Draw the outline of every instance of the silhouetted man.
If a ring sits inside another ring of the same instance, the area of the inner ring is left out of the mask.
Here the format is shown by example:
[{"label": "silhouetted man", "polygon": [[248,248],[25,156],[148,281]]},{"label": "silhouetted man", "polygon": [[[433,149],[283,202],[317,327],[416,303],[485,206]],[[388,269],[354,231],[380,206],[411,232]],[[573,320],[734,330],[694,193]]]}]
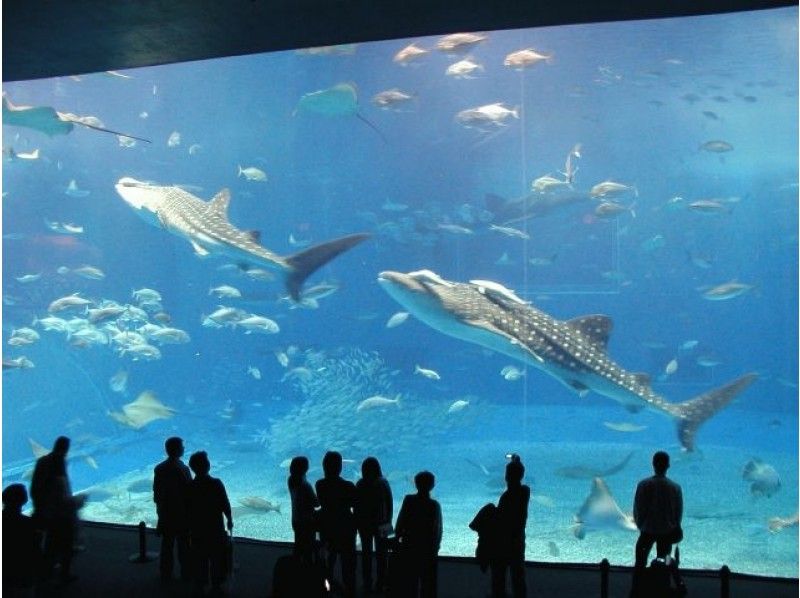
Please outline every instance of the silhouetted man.
[{"label": "silhouetted man", "polygon": [[414,477],[417,494],[405,496],[396,522],[396,535],[400,543],[400,550],[403,555],[403,561],[408,577],[408,593],[403,592],[403,596],[415,597],[421,594],[422,598],[435,598],[437,594],[437,558],[442,536],[442,521],[441,508],[438,502],[431,498],[430,494],[435,485],[435,477],[431,472],[423,471]]},{"label": "silhouetted man", "polygon": [[319,502],[314,490],[306,478],[309,467],[309,460],[304,456],[297,456],[292,459],[289,470],[290,474],[287,480],[291,501],[292,510],[291,521],[294,534],[294,553],[303,564],[310,565],[312,561],[316,531],[316,508],[319,507]]},{"label": "silhouetted man", "polygon": [[176,544],[182,579],[188,580],[190,568],[188,550],[188,515],[187,508],[188,490],[191,479],[190,469],[180,460],[184,453],[183,440],[177,436],[166,439],[165,446],[167,458],[156,466],[154,471],[153,496],[158,516],[157,531],[161,534],[160,569],[161,579],[167,581],[172,578],[174,563],[173,549]]},{"label": "silhouetted man", "polygon": [[56,439],[51,452],[37,460],[31,483],[31,496],[34,508],[33,515],[36,524],[45,531],[45,539],[44,550],[47,567],[46,575],[49,575],[54,562],[59,564],[61,581],[67,583],[77,579],[71,573],[71,566],[78,509],[84,505],[85,497],[77,498],[73,497],[66,469],[66,458],[70,445],[69,438],[61,436]]},{"label": "silhouetted man", "polygon": [[346,596],[355,596],[355,571],[356,567],[355,546],[356,529],[353,514],[355,487],[353,483],[341,478],[342,458],[340,452],[328,451],[323,458],[323,467],[324,477],[316,482],[316,490],[321,508],[321,535],[328,552],[327,566],[329,575],[333,580],[333,573],[337,558],[341,556],[342,582]]},{"label": "silhouetted man", "polygon": [[505,598],[506,570],[510,570],[513,594],[514,598],[523,598],[526,594],[525,567],[525,533],[530,495],[530,487],[521,483],[524,476],[525,468],[517,454],[510,456],[511,461],[506,465],[505,478],[507,490],[501,495],[496,513],[497,532],[495,536],[497,541],[493,549],[495,555],[491,559],[492,585],[492,597],[497,598]]},{"label": "silhouetted man", "polygon": [[24,484],[11,484],[2,491],[3,508],[2,519],[3,548],[2,555],[2,594],[10,596],[26,596],[33,597],[37,570],[41,560],[40,537],[32,519],[22,513],[22,508],[29,498]]},{"label": "silhouetted man", "polygon": [[189,486],[188,496],[190,539],[193,556],[196,560],[198,576],[196,582],[199,590],[205,587],[210,571],[212,592],[218,594],[226,577],[226,551],[227,541],[223,515],[227,520],[227,528],[230,532],[233,528],[231,508],[225,488],[221,480],[210,476],[210,462],[205,451],[201,451],[192,454],[189,460],[189,466],[195,475]]},{"label": "silhouetted man", "polygon": [[640,532],[635,549],[635,564],[633,586],[633,594],[637,592],[646,566],[650,551],[655,542],[658,558],[663,559],[671,553],[672,544],[680,541],[683,536],[681,526],[683,507],[682,491],[679,485],[665,476],[670,464],[667,452],[659,451],[654,454],[652,461],[655,475],[639,482],[636,491],[634,503],[634,519]]}]

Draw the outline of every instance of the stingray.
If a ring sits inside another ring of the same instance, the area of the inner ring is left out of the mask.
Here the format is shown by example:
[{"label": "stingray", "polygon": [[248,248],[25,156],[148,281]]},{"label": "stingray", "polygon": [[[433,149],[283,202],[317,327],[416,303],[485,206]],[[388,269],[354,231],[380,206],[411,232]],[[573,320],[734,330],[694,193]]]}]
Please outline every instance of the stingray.
[{"label": "stingray", "polygon": [[359,112],[357,91],[355,85],[348,83],[340,83],[329,88],[308,93],[301,97],[293,114],[304,113],[335,117],[336,116],[354,116],[374,130],[385,143],[386,140],[382,132]]},{"label": "stingray", "polygon": [[617,529],[622,529],[630,531],[637,531],[637,528],[631,516],[623,512],[617,504],[605,482],[599,477],[593,480],[591,492],[575,516],[572,531],[576,538],[583,539],[588,530]]},{"label": "stingray", "polygon": [[69,113],[60,112],[49,106],[18,106],[11,103],[6,94],[3,94],[2,123],[8,125],[29,128],[43,133],[51,137],[55,135],[67,135],[78,125],[95,130],[150,143],[150,140],[119,132],[100,126],[96,118],[88,116],[84,117]]},{"label": "stingray", "polygon": [[134,401],[123,406],[122,412],[108,412],[109,416],[119,423],[135,429],[139,429],[151,422],[160,419],[168,419],[172,417],[176,411],[160,402],[152,392],[148,391],[143,391]]},{"label": "stingray", "polygon": [[604,478],[619,472],[626,467],[635,452],[631,451],[621,462],[605,470],[599,470],[592,467],[581,465],[561,467],[555,471],[558,476],[571,479],[581,479]]}]

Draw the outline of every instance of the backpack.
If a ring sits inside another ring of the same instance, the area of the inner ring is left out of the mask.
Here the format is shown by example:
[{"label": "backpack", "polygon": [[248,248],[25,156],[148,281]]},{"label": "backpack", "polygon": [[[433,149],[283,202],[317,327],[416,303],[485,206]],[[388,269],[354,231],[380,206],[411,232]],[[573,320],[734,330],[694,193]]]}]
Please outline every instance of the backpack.
[{"label": "backpack", "polygon": [[650,598],[681,598],[687,595],[687,589],[682,579],[679,568],[680,556],[680,550],[676,545],[674,558],[670,555],[663,559],[657,558],[652,560],[643,577],[640,595]]}]

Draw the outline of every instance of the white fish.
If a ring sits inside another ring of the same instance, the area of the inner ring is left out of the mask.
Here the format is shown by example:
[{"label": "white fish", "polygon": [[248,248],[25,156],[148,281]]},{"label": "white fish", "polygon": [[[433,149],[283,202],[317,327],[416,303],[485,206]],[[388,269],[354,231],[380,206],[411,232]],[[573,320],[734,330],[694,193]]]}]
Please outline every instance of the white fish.
[{"label": "white fish", "polygon": [[245,335],[255,332],[269,334],[275,334],[280,332],[280,326],[274,321],[265,317],[252,314],[247,317],[240,319],[235,324],[246,329]]},{"label": "white fish", "polygon": [[131,148],[135,147],[137,143],[136,139],[131,138],[123,135],[117,135],[118,142],[120,147],[127,148]]},{"label": "white fish", "polygon": [[132,292],[132,296],[136,301],[141,302],[160,302],[162,298],[161,294],[157,291],[152,289],[146,288],[142,288]]},{"label": "white fish", "polygon": [[735,298],[753,289],[755,286],[732,281],[731,282],[723,283],[705,291],[702,295],[704,299],[715,301],[720,301]]},{"label": "white fish", "polygon": [[41,278],[42,274],[38,273],[36,274],[26,274],[19,277],[15,277],[16,280],[21,283],[29,283],[37,281]]},{"label": "white fish", "polygon": [[492,224],[489,227],[490,230],[495,231],[510,237],[523,239],[526,240],[530,239],[530,235],[520,230],[511,227],[503,226],[499,226]]},{"label": "white fish", "polygon": [[227,285],[222,285],[217,287],[211,288],[210,287],[208,295],[213,295],[219,298],[241,298],[241,292],[234,287]]},{"label": "white fish", "polygon": [[112,376],[109,380],[109,386],[113,392],[124,394],[127,390],[128,372],[125,370],[120,370]]},{"label": "white fish", "polygon": [[275,354],[277,360],[282,367],[286,368],[289,364],[289,357],[286,352],[280,351],[276,351]]},{"label": "white fish", "polygon": [[414,60],[418,59],[428,53],[428,50],[419,47],[412,43],[396,53],[393,58],[393,62],[400,64],[404,66]]},{"label": "white fish", "polygon": [[552,62],[553,54],[545,55],[535,51],[531,48],[527,48],[522,50],[516,51],[511,53],[506,56],[503,62],[504,66],[512,68],[516,70],[521,70],[527,67],[532,66],[542,61]]},{"label": "white fish", "polygon": [[518,380],[525,375],[524,371],[512,365],[508,365],[503,368],[500,373],[503,378],[508,381],[514,381]]},{"label": "white fish", "polygon": [[393,328],[399,326],[407,320],[409,316],[409,312],[400,311],[391,316],[386,323],[386,328]]},{"label": "white fish", "polygon": [[541,193],[549,193],[565,187],[569,187],[570,183],[568,181],[559,179],[549,175],[545,175],[533,180],[531,188],[534,192]]},{"label": "white fish", "polygon": [[469,400],[462,400],[460,399],[455,401],[450,405],[448,409],[448,413],[453,413],[461,411],[469,405]]},{"label": "white fish", "polygon": [[84,232],[84,228],[78,225],[67,223],[62,223],[45,219],[44,221],[46,226],[51,230],[58,233],[63,234],[80,234]]},{"label": "white fish", "polygon": [[261,379],[261,374],[260,370],[256,367],[252,366],[248,366],[247,371],[247,373],[253,377],[254,379],[259,380]]},{"label": "white fish", "polygon": [[202,148],[203,147],[199,144],[192,144],[188,149],[188,150],[189,155],[194,155],[198,153]]},{"label": "white fish", "polygon": [[14,157],[18,159],[29,160],[35,160],[39,159],[40,152],[39,149],[35,149],[34,151],[27,153],[22,152],[14,153]]},{"label": "white fish", "polygon": [[75,179],[71,179],[69,183],[67,188],[64,193],[71,197],[80,198],[88,196],[91,191],[79,189]]},{"label": "white fish", "polygon": [[244,176],[246,180],[256,182],[267,182],[267,177],[266,173],[262,170],[256,167],[252,166],[243,168],[240,164],[238,167],[238,172],[237,176]]},{"label": "white fish", "polygon": [[441,378],[439,374],[435,370],[423,368],[418,365],[415,365],[414,373],[419,374],[429,379],[436,380],[440,380]]},{"label": "white fish", "polygon": [[457,33],[444,36],[437,41],[436,49],[445,52],[461,52],[487,39],[487,36],[473,33]]},{"label": "white fish", "polygon": [[693,340],[688,340],[683,342],[680,346],[680,349],[686,351],[690,351],[697,347],[698,343],[699,345],[699,340],[695,340],[691,339]]},{"label": "white fish", "polygon": [[473,73],[479,70],[484,72],[484,68],[481,64],[474,62],[468,57],[449,66],[446,70],[445,74],[454,78],[467,79],[473,79]]},{"label": "white fish", "polygon": [[380,395],[376,395],[363,400],[359,403],[356,409],[357,412],[378,408],[392,406],[392,405],[400,407],[400,398],[399,394],[395,399],[389,399]]},{"label": "white fish", "polygon": [[603,425],[609,429],[620,432],[624,432],[629,433],[645,430],[647,426],[632,424],[633,423],[623,422],[619,423],[613,422],[603,422]]},{"label": "white fish", "polygon": [[103,271],[96,267],[88,265],[84,265],[79,267],[72,270],[72,273],[87,279],[96,280],[101,280],[105,278],[105,274]]},{"label": "white fish", "polygon": [[512,117],[516,119],[520,118],[519,107],[508,109],[503,103],[499,102],[474,108],[466,109],[459,112],[456,116],[456,121],[466,127],[475,127],[479,129],[488,125],[493,125],[497,127],[505,126],[505,122],[508,118]]},{"label": "white fish", "polygon": [[161,344],[182,344],[190,342],[190,336],[184,331],[176,328],[164,327],[150,333],[149,337]]},{"label": "white fish", "polygon": [[149,113],[145,111],[141,111],[143,112],[140,112],[139,117],[141,119],[146,119],[149,117]]},{"label": "white fish", "polygon": [[590,196],[594,198],[601,198],[614,197],[631,192],[638,197],[638,191],[635,186],[631,186],[609,180],[597,184],[590,189]]},{"label": "white fish", "polygon": [[173,131],[169,136],[167,142],[168,147],[172,148],[180,145],[181,141],[181,135],[178,131]]},{"label": "white fish", "polygon": [[53,301],[48,307],[48,312],[53,313],[67,309],[83,307],[92,303],[91,301],[80,297],[77,293],[72,295],[62,297]]},{"label": "white fish", "polygon": [[667,375],[671,375],[678,371],[678,363],[677,359],[673,358],[666,366],[664,372]]}]

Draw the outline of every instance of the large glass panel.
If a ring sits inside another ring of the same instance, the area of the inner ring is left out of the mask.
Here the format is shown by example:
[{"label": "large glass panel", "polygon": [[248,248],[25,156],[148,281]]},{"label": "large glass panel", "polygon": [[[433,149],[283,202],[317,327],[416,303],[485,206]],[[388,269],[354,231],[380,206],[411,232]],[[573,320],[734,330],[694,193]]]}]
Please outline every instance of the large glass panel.
[{"label": "large glass panel", "polygon": [[[85,519],[155,524],[150,478],[168,436],[181,435],[189,452],[206,449],[235,506],[236,533],[257,538],[291,540],[286,463],[296,453],[310,456],[314,482],[325,450],[338,449],[346,458],[345,477],[356,480],[365,456],[378,456],[399,504],[417,470],[431,469],[444,514],[443,554],[473,555],[476,537],[467,525],[478,509],[501,493],[506,452],[521,454],[533,492],[526,529],[529,560],[631,563],[635,537],[629,518],[636,481],[650,475],[653,451],[667,449],[685,498],[683,564],[785,576],[797,575],[797,219],[798,189],[797,9],[716,16],[481,33],[454,45],[440,38],[397,40],[6,84],[3,137],[3,483],[27,479],[35,457],[61,433],[74,439],[69,467],[74,489],[89,492]],[[605,500],[609,491],[619,509],[581,509],[593,489]],[[609,319],[571,320],[587,314],[606,314],[615,324],[606,348]],[[333,241],[362,231],[368,240]]]}]

